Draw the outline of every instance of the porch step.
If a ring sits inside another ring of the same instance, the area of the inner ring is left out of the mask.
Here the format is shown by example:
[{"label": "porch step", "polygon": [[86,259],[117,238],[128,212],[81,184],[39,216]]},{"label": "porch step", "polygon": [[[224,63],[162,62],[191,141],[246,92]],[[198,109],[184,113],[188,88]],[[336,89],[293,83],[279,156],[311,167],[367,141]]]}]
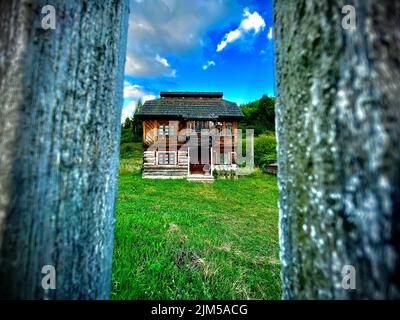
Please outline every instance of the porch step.
[{"label": "porch step", "polygon": [[144,170],[163,170],[167,171],[174,170],[178,170],[187,172],[188,168],[187,165],[183,165],[179,164],[175,166],[169,165],[157,165],[145,163],[143,165]]},{"label": "porch step", "polygon": [[166,175],[162,173],[158,173],[160,174],[144,174],[143,173],[142,178],[147,179],[185,179],[186,177],[185,175],[177,174],[170,174]]},{"label": "porch step", "polygon": [[187,177],[187,181],[192,182],[198,182],[209,183],[213,183],[214,181],[214,177],[212,176],[194,175],[192,175]]},{"label": "porch step", "polygon": [[143,178],[166,178],[164,179],[173,178],[186,178],[187,174],[187,172],[173,171],[166,172],[164,171],[158,171],[148,172],[144,171],[142,175]]}]

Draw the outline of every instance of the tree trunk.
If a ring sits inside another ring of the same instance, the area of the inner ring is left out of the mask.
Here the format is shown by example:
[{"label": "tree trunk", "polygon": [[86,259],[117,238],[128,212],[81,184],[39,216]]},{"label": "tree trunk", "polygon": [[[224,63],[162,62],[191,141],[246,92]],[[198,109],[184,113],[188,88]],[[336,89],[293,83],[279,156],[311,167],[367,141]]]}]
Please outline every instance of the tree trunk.
[{"label": "tree trunk", "polygon": [[[400,140],[400,27],[400,2],[387,0],[331,1],[281,0],[274,3],[277,100],[276,110],[278,131],[280,239],[284,298],[297,299],[400,298],[400,154],[398,145]],[[356,30],[342,29],[342,7],[348,3],[356,8]],[[355,267],[355,289],[345,289],[342,271],[345,264]]]},{"label": "tree trunk", "polygon": [[[107,299],[110,294],[114,206],[117,183],[118,155],[126,41],[129,8],[126,0],[101,0],[50,1],[56,11],[56,28],[47,30],[42,29],[42,7],[48,4],[45,0],[0,0],[0,105],[0,298],[47,299]],[[56,273],[56,290],[42,288],[42,268],[45,264],[54,266]]]}]

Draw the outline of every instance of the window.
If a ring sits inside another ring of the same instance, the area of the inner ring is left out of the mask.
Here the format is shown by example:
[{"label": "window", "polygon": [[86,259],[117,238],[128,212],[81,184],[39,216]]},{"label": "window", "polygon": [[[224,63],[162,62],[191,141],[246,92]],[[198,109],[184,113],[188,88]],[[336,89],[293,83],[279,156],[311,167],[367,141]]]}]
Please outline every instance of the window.
[{"label": "window", "polygon": [[176,133],[175,126],[173,125],[160,124],[158,130],[158,134],[159,136],[176,135]]},{"label": "window", "polygon": [[209,129],[213,127],[213,122],[211,121],[195,121],[195,131],[199,133],[204,129]]},{"label": "window", "polygon": [[175,165],[175,152],[158,152],[158,165]]}]

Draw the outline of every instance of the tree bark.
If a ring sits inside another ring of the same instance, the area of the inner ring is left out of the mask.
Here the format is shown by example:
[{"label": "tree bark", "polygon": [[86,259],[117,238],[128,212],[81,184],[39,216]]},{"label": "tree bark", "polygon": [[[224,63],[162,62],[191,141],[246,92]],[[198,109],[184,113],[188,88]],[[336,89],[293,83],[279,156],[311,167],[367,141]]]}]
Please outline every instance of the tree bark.
[{"label": "tree bark", "polygon": [[[280,236],[282,273],[284,299],[323,299],[400,298],[400,154],[398,144],[400,140],[400,27],[400,2],[386,0],[332,1],[279,0],[274,2],[277,102],[276,107],[278,136]],[[342,29],[342,7],[348,4],[356,8],[356,30]],[[356,272],[356,290],[347,290],[342,286],[343,278],[342,270],[345,265],[353,265]]]},{"label": "tree bark", "polygon": [[[50,3],[39,0],[0,0],[0,11],[0,141],[0,297],[30,299],[107,299],[110,294],[114,206],[117,183],[118,155],[126,41],[129,8],[127,0],[101,0],[50,1],[56,10],[56,29],[43,30],[41,8]],[[53,265],[56,271],[56,290],[42,288],[42,267],[46,265]]]}]

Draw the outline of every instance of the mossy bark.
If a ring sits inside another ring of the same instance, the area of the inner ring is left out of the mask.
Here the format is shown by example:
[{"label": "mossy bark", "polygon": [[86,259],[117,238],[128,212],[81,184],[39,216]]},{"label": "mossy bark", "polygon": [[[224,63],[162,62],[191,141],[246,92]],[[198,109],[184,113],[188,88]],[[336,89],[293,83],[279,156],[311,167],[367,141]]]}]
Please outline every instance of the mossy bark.
[{"label": "mossy bark", "polygon": [[[100,1],[82,0],[71,1],[5,0],[0,2],[0,60],[0,277],[0,294],[1,298],[46,299],[107,299],[110,293],[114,206],[117,182],[118,155],[126,41],[129,8],[126,0],[115,1],[109,0]],[[56,30],[44,30],[41,25],[43,15],[40,10],[49,3],[56,8]],[[40,284],[44,276],[41,272],[44,265],[54,265],[56,272],[56,290],[44,290]]]},{"label": "mossy bark", "polygon": [[[332,1],[279,0],[274,2],[274,15],[277,101],[276,105],[278,142],[279,178],[280,241],[284,298],[294,299],[335,298],[400,298],[400,154],[398,145],[400,140],[400,27],[400,2],[386,0]],[[353,5],[356,10],[356,30],[342,29],[343,5]],[[347,290],[342,287],[344,265],[353,265],[356,271],[356,290]]]}]

